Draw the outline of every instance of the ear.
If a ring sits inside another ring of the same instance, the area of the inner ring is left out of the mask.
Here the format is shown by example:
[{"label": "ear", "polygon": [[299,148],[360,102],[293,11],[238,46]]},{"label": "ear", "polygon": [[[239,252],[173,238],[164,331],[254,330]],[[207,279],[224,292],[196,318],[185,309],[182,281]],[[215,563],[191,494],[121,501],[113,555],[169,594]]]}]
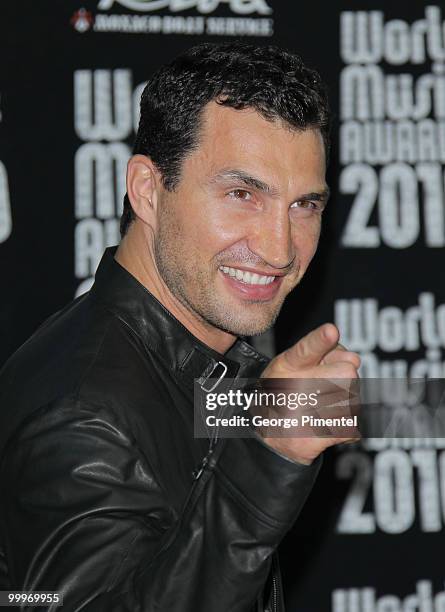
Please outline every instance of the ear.
[{"label": "ear", "polygon": [[131,157],[127,166],[127,171],[126,184],[128,197],[136,217],[146,224],[153,227],[156,221],[156,212],[159,195],[160,179],[158,171],[150,158],[143,155],[138,154]]}]

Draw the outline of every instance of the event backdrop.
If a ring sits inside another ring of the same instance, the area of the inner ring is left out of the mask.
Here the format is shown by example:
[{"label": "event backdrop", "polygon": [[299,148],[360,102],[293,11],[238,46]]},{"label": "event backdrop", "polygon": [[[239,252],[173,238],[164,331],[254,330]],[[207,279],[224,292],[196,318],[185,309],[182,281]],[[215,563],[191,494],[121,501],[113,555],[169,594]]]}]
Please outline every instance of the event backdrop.
[{"label": "event backdrop", "polygon": [[[118,241],[118,223],[124,190],[124,172],[138,120],[138,102],[144,83],[158,66],[199,41],[224,41],[240,38],[261,44],[276,43],[295,51],[321,72],[329,87],[335,117],[333,150],[329,178],[333,194],[328,206],[319,251],[305,279],[288,300],[274,331],[255,341],[269,354],[284,349],[316,325],[331,319],[340,327],[343,343],[363,356],[362,377],[445,377],[445,288],[443,280],[445,233],[444,182],[445,144],[445,24],[439,3],[368,0],[307,1],[249,0],[19,0],[2,4],[0,19],[0,244],[3,290],[0,305],[1,336],[0,361],[4,361],[48,315],[90,287],[103,248]],[[445,455],[443,439],[369,440],[329,452],[315,489],[298,522],[281,549],[289,612],[445,612],[444,562]]]}]

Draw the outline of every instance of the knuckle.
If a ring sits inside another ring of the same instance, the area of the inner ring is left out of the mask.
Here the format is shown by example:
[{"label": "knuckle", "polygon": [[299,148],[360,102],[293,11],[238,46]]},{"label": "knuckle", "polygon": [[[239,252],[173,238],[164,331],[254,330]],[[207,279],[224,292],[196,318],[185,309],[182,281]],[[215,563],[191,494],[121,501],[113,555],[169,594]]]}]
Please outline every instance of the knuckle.
[{"label": "knuckle", "polygon": [[355,368],[359,368],[361,363],[361,360],[358,354],[353,352],[348,352],[347,355],[348,360]]},{"label": "knuckle", "polygon": [[305,338],[297,343],[295,347],[296,351],[295,351],[298,357],[305,358],[307,357],[310,351],[309,348],[309,343]]},{"label": "knuckle", "polygon": [[360,367],[361,363],[361,359],[358,353],[352,352],[350,353],[353,358],[355,364],[357,368]]}]

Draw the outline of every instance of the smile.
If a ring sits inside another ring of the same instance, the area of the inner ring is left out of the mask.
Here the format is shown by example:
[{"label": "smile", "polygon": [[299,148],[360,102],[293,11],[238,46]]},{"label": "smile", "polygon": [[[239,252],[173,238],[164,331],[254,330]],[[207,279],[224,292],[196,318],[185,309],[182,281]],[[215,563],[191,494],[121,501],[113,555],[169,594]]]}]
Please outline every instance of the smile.
[{"label": "smile", "polygon": [[276,276],[270,276],[254,273],[253,273],[235,268],[225,266],[221,266],[219,269],[225,274],[236,279],[237,280],[247,284],[254,285],[267,285],[273,282]]}]

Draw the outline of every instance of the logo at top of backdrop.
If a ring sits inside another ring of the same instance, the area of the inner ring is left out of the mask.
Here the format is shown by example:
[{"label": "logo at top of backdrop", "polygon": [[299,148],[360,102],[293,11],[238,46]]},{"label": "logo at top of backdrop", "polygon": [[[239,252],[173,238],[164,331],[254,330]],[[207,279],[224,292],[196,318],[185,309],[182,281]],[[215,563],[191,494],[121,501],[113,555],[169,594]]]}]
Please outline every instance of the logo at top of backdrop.
[{"label": "logo at top of backdrop", "polygon": [[82,33],[90,29],[94,21],[94,17],[93,17],[92,13],[83,8],[81,8],[73,14],[70,21],[73,26],[77,31]]},{"label": "logo at top of backdrop", "polygon": [[237,14],[250,14],[255,12],[262,15],[272,14],[272,10],[267,4],[265,0],[100,0],[98,4],[98,9],[103,11],[108,10],[114,5],[118,4],[132,10],[143,12],[155,11],[159,9],[166,8],[173,12],[183,11],[188,9],[195,8],[202,14],[208,14],[214,12],[220,4],[229,4],[231,11]]}]

